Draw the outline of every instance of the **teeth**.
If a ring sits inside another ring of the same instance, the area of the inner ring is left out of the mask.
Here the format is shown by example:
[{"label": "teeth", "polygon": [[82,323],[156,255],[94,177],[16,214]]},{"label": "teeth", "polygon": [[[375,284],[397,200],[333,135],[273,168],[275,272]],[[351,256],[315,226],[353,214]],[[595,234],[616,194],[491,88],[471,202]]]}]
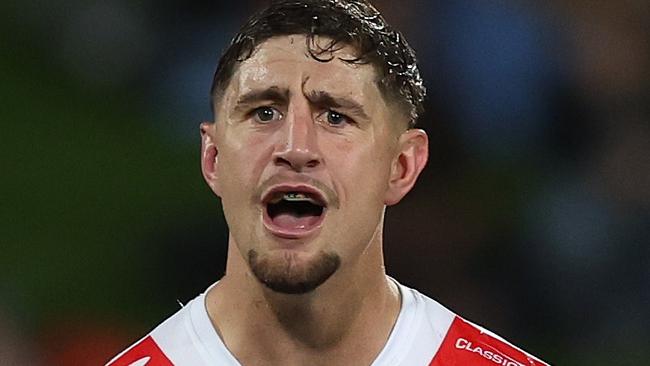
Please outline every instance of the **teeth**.
[{"label": "teeth", "polygon": [[283,199],[290,202],[302,202],[304,201],[312,203],[317,203],[314,200],[302,193],[289,192],[284,194]]},{"label": "teeth", "polygon": [[309,196],[303,193],[295,192],[287,192],[277,196],[268,202],[274,204],[278,203],[283,200],[289,202],[308,202],[315,205],[320,206],[321,204],[317,201]]},{"label": "teeth", "polygon": [[308,202],[315,205],[321,206],[321,203],[307,195],[302,193],[296,192],[287,192],[280,195],[276,196],[268,203],[276,204],[283,200],[289,202]]},{"label": "teeth", "polygon": [[289,201],[298,200],[303,200],[307,198],[307,196],[301,193],[297,193],[289,192],[290,193],[286,193],[283,198],[286,200],[291,200]]}]

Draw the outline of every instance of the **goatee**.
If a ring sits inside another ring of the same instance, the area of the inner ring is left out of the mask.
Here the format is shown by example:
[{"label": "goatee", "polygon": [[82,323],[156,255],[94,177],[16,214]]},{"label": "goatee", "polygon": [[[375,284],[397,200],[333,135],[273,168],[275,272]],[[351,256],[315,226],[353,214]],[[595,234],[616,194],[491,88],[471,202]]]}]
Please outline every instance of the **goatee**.
[{"label": "goatee", "polygon": [[303,294],[311,292],[321,285],[335,273],[339,267],[341,262],[340,257],[335,253],[327,252],[323,251],[319,252],[315,258],[307,263],[299,263],[298,253],[287,253],[280,257],[260,256],[255,250],[251,249],[248,253],[248,261],[251,269],[256,278],[268,288],[275,292],[287,294]]}]

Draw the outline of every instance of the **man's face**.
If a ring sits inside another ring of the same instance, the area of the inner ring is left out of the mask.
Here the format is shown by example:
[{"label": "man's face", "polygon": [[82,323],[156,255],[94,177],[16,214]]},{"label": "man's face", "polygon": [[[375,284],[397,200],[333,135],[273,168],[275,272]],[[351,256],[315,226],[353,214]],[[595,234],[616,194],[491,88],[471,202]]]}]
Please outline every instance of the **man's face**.
[{"label": "man's face", "polygon": [[[349,46],[336,51],[331,62],[319,62],[308,54],[305,36],[296,35],[272,38],[261,44],[249,59],[241,63],[217,107],[217,122],[204,127],[204,138],[214,143],[216,154],[208,182],[221,198],[232,241],[258,279],[274,290],[287,293],[304,293],[316,288],[338,270],[354,267],[364,260],[365,250],[374,242],[379,242],[385,204],[391,203],[389,182],[399,161],[400,132],[398,127],[404,124],[404,114],[391,109],[378,89],[376,72],[371,65],[354,65],[338,59],[353,59],[357,56]],[[327,39],[316,39],[317,44],[326,45]]]}]

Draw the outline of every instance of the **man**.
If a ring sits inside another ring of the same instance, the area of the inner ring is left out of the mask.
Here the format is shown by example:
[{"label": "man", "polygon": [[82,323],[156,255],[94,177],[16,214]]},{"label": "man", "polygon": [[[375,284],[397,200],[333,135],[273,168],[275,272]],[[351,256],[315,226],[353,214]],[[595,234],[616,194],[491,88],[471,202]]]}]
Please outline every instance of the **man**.
[{"label": "man", "polygon": [[366,0],[279,0],[249,20],[219,62],[212,89],[215,122],[201,124],[203,176],[210,187],[220,198],[230,231],[226,276],[113,361],[110,366],[139,365],[372,365],[376,366],[459,365],[542,365],[546,364],[448,311],[438,303],[386,276],[383,264],[382,235],[385,207],[399,202],[410,190],[427,162],[428,140],[424,131],[413,128],[425,94],[413,52],[402,36],[391,28]]}]

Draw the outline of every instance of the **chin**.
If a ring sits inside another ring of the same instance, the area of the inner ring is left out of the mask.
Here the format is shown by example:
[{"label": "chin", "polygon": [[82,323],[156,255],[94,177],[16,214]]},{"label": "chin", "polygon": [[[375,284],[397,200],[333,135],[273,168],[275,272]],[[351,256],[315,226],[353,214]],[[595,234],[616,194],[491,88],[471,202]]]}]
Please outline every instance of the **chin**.
[{"label": "chin", "polygon": [[251,249],[248,253],[248,263],[253,273],[259,282],[274,292],[286,294],[305,294],[313,291],[328,280],[338,269],[341,263],[340,256],[333,252],[321,251],[313,255],[290,251],[285,251],[261,254]]}]

